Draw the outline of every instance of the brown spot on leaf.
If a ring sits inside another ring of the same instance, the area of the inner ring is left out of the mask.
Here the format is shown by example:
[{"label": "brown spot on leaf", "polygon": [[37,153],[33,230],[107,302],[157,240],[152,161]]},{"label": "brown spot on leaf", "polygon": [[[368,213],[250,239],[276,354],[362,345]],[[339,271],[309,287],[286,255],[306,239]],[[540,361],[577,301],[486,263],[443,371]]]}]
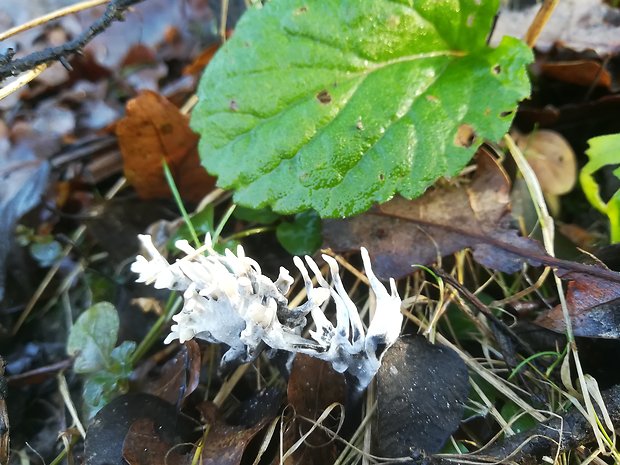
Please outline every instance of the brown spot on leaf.
[{"label": "brown spot on leaf", "polygon": [[498,63],[498,65],[495,65],[492,69],[494,74],[500,74],[501,72],[501,67]]},{"label": "brown spot on leaf", "polygon": [[331,103],[332,99],[332,98],[328,91],[324,89],[323,88],[316,96],[319,102],[323,104],[327,104]]},{"label": "brown spot on leaf", "polygon": [[476,138],[476,134],[472,126],[466,123],[459,125],[454,140],[454,145],[467,148],[471,146]]},{"label": "brown spot on leaf", "polygon": [[232,99],[229,103],[229,109],[234,112],[238,111],[238,102],[237,104],[236,100]]}]

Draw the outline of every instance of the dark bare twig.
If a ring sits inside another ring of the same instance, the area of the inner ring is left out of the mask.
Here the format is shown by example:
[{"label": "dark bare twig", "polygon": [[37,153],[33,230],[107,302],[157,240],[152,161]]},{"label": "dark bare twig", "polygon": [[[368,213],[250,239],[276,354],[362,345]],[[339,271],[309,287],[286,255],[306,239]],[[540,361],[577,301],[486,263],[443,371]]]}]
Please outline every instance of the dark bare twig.
[{"label": "dark bare twig", "polygon": [[24,57],[12,60],[13,51],[9,49],[5,54],[0,55],[0,82],[7,78],[35,68],[40,65],[56,61],[68,64],[67,57],[73,54],[78,53],[97,35],[105,30],[115,21],[121,21],[123,18],[123,13],[132,5],[139,3],[144,0],[112,0],[107,6],[105,11],[102,16],[92,23],[88,29],[74,39],[56,47],[50,47],[40,51],[34,52]]}]

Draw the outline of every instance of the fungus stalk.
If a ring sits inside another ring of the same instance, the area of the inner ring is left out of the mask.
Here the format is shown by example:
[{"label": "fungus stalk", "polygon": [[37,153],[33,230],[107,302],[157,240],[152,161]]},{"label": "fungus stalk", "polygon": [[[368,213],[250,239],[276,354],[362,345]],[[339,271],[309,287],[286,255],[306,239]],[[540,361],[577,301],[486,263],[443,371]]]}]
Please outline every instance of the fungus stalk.
[{"label": "fungus stalk", "polygon": [[[378,370],[382,356],[398,337],[402,321],[400,310],[401,300],[397,292],[395,282],[390,279],[390,293],[373,273],[367,250],[362,247],[361,252],[365,270],[374,296],[375,315],[366,331],[355,305],[348,295],[340,278],[338,264],[331,256],[322,255],[330,269],[332,284],[328,283],[311,257],[305,255],[305,262],[298,256],[293,260],[303,279],[307,295],[306,303],[290,309],[286,295],[294,282],[288,270],[282,267],[275,282],[263,274],[258,263],[245,255],[243,248],[238,246],[236,254],[227,249],[223,255],[214,250],[210,235],[206,237],[204,246],[196,250],[185,240],[177,241],[175,246],[187,255],[170,264],[159,252],[148,235],[139,235],[148,257],[138,256],[130,268],[139,275],[137,281],[151,285],[159,289],[166,288],[183,292],[184,304],[182,310],[172,317],[175,323],[164,342],[168,343],[178,339],[181,343],[194,338],[226,344],[229,348],[222,358],[222,365],[234,362],[251,363],[265,348],[305,354],[330,362],[336,371],[349,373],[357,378],[359,389],[365,388]],[[336,326],[324,315],[324,306],[331,296],[336,308]],[[302,335],[309,323],[309,318],[315,327],[309,330],[309,338]],[[308,269],[316,276],[318,286],[313,285]]]}]

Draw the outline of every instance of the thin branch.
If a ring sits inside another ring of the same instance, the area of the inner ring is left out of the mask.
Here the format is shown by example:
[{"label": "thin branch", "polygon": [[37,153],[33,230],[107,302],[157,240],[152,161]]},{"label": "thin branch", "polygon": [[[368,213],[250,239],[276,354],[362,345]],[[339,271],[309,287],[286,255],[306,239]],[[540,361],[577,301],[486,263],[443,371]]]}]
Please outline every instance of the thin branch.
[{"label": "thin branch", "polygon": [[101,17],[92,23],[90,27],[76,38],[61,45],[54,47],[50,47],[40,51],[34,52],[24,57],[14,60],[11,57],[12,50],[9,49],[2,57],[3,64],[0,68],[0,82],[5,79],[36,68],[41,65],[48,64],[54,61],[63,61],[69,56],[79,52],[97,35],[105,30],[115,21],[119,21],[123,19],[123,13],[132,5],[139,3],[144,0],[112,0]]}]

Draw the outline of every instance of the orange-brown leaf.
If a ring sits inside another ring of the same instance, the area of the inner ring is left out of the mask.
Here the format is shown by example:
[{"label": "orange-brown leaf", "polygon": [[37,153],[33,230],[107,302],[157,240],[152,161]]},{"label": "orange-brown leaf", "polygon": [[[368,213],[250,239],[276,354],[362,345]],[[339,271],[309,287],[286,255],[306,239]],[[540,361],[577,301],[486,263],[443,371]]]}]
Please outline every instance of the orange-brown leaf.
[{"label": "orange-brown leaf", "polygon": [[198,136],[189,129],[188,119],[167,99],[152,91],[144,91],[128,102],[126,108],[126,115],[117,125],[116,130],[123,159],[125,176],[141,197],[146,199],[170,197],[171,192],[164,176],[162,162],[165,159],[169,166],[182,199],[197,202],[213,188],[214,180],[200,165],[197,149]]}]

